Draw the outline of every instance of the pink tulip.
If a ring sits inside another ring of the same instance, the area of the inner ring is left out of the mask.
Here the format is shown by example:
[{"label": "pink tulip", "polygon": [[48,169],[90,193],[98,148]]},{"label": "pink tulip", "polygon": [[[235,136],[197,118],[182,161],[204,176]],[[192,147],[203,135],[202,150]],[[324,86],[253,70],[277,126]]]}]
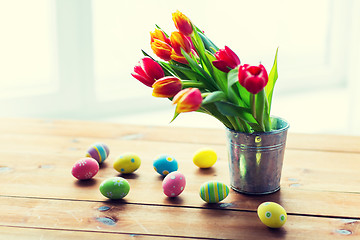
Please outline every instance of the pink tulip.
[{"label": "pink tulip", "polygon": [[239,82],[243,87],[247,89],[247,91],[253,94],[256,94],[262,90],[267,84],[268,80],[268,76],[267,72],[265,68],[262,64],[259,64],[259,66],[251,66],[247,64],[243,64],[245,65],[240,66],[238,76]]},{"label": "pink tulip", "polygon": [[134,72],[130,74],[145,85],[150,87],[154,84],[156,80],[161,78],[164,77],[164,72],[160,65],[155,61],[148,57],[143,57],[139,62],[134,68]]},{"label": "pink tulip", "polygon": [[220,70],[224,72],[228,72],[232,69],[236,68],[239,64],[240,66],[240,61],[239,57],[228,47],[226,45],[224,49],[222,49],[218,50],[215,54],[216,60],[212,62],[215,67]]}]

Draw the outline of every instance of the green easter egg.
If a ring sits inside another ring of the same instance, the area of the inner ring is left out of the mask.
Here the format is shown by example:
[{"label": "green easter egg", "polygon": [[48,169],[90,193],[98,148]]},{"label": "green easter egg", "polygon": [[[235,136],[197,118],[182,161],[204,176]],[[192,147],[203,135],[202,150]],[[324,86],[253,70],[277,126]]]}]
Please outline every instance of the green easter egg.
[{"label": "green easter egg", "polygon": [[110,199],[121,199],[125,197],[129,192],[130,190],[130,186],[127,180],[121,177],[113,177],[107,179],[102,182],[99,188],[100,191],[102,195]]}]

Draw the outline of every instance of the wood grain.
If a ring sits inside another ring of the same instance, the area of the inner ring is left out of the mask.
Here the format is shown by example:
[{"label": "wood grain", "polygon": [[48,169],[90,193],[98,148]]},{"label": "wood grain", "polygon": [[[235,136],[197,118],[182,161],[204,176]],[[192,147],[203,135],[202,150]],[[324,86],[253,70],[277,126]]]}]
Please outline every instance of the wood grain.
[{"label": "wood grain", "polygon": [[[114,202],[101,202],[34,199],[11,198],[1,197],[0,202],[3,209],[0,213],[0,225],[19,227],[25,226],[38,228],[68,230],[95,231],[103,232],[154,235],[220,239],[250,239],[256,235],[258,239],[319,239],[323,238],[334,239],[344,234],[355,239],[360,237],[358,229],[360,222],[356,220],[295,216],[288,216],[288,222],[282,229],[272,230],[263,226],[255,212],[233,211],[227,211],[220,209],[180,208],[151,205],[126,204],[120,201]],[[101,210],[104,206],[109,208],[105,211]]]}]

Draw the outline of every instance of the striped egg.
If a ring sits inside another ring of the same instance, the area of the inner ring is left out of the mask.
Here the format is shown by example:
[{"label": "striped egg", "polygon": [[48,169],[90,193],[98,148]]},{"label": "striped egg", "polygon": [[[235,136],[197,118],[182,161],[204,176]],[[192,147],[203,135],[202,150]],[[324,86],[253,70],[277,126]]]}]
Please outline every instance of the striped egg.
[{"label": "striped egg", "polygon": [[86,157],[90,157],[98,161],[99,164],[103,163],[107,158],[109,155],[109,149],[107,145],[103,143],[93,143],[88,149],[86,155]]},{"label": "striped egg", "polygon": [[223,183],[216,181],[211,181],[204,183],[200,188],[200,196],[205,202],[210,203],[217,203],[223,200],[227,197],[229,193],[229,189],[227,185]]}]

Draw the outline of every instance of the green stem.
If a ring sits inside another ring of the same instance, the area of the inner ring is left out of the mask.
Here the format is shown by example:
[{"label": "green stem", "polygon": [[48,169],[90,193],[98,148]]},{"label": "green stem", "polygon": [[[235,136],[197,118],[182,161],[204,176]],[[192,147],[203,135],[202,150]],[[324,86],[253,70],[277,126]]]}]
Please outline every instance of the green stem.
[{"label": "green stem", "polygon": [[192,88],[190,87],[199,88],[205,88],[205,85],[204,84],[200,82],[186,81],[182,81],[182,84],[183,88]]},{"label": "green stem", "polygon": [[256,98],[255,94],[250,94],[250,101],[251,111],[254,118],[256,119]]}]

